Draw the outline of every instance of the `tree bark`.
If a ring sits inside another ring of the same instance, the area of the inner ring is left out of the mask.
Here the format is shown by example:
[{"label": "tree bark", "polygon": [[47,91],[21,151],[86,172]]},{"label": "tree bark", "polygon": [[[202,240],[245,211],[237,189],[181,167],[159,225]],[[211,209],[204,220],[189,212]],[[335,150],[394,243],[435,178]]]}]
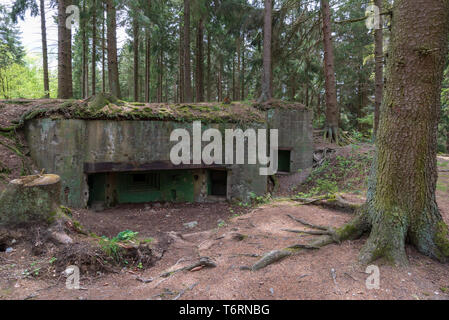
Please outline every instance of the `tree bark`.
[{"label": "tree bark", "polygon": [[116,10],[114,0],[106,0],[107,10],[107,38],[108,72],[109,88],[112,94],[118,98],[121,98],[119,80],[118,66],[117,49],[116,26]]},{"label": "tree bark", "polygon": [[40,4],[41,26],[42,47],[43,61],[43,66],[44,86],[45,98],[49,98],[50,96],[49,80],[48,67],[48,53],[47,44],[46,25],[45,8],[45,4],[44,0],[40,0]]},{"label": "tree bark", "polygon": [[246,67],[245,62],[245,36],[243,36],[243,41],[241,57],[242,61],[241,74],[241,95],[240,99],[243,101],[246,99],[245,94],[245,71]]},{"label": "tree bark", "polygon": [[[375,101],[374,122],[374,126],[373,133],[375,138],[378,129],[379,119],[379,112],[382,101],[383,89],[383,32],[382,28],[383,26],[382,19],[382,15],[379,16],[380,22],[379,29],[374,29],[375,47],[374,53],[375,55]],[[374,3],[379,9],[379,12],[382,12],[382,0],[375,0]]]},{"label": "tree bark", "polygon": [[271,54],[271,47],[272,25],[272,0],[265,0],[264,16],[263,39],[263,65],[261,87],[261,95],[258,101],[263,102],[267,101],[271,99],[272,90],[271,85],[271,76],[272,72],[271,67],[272,67]]},{"label": "tree bark", "polygon": [[96,53],[97,47],[96,49],[97,27],[97,20],[96,15],[97,13],[96,0],[92,0],[92,42],[91,73],[91,82],[92,88],[91,86],[92,95],[96,95]]},{"label": "tree bark", "polygon": [[197,69],[196,76],[196,102],[204,102],[204,61],[203,56],[204,56],[203,52],[204,44],[203,46],[204,31],[204,27],[203,20],[204,19],[200,18],[198,23],[197,34],[197,48],[196,71]]},{"label": "tree bark", "polygon": [[150,74],[151,68],[151,41],[150,32],[148,29],[146,37],[145,58],[145,102],[150,102],[150,80],[151,72]]},{"label": "tree bark", "polygon": [[179,26],[179,34],[180,32],[179,39],[180,39],[179,46],[179,54],[178,52],[179,64],[179,102],[181,103],[185,102],[184,95],[185,91],[184,80],[185,80],[184,73],[184,36],[184,32],[182,24],[182,21],[180,21]]},{"label": "tree bark", "polygon": [[241,40],[240,35],[236,40],[236,47],[237,59],[236,76],[237,82],[236,80],[236,85],[235,87],[236,91],[235,96],[236,94],[235,100],[240,100],[241,82]]},{"label": "tree bark", "polygon": [[192,90],[191,73],[190,50],[190,0],[184,0],[184,102],[192,102]]},{"label": "tree bark", "polygon": [[[86,31],[87,28],[86,23],[86,19],[85,17],[81,17],[80,26],[82,38],[82,98],[85,99],[88,97],[88,62],[87,53],[88,47]],[[83,12],[85,15],[86,11],[86,0],[84,0],[83,3]]]},{"label": "tree bark", "polygon": [[368,263],[378,258],[384,258],[396,264],[407,264],[405,245],[406,240],[417,248],[419,252],[445,262],[449,256],[448,229],[442,218],[437,205],[435,195],[437,176],[436,152],[437,148],[437,129],[440,106],[440,97],[444,66],[447,56],[447,48],[449,24],[449,2],[445,0],[397,0],[393,9],[392,22],[392,33],[386,71],[388,81],[380,111],[379,126],[376,141],[376,151],[367,198],[367,217],[371,227],[370,235],[360,254],[360,261]]},{"label": "tree bark", "polygon": [[222,83],[223,65],[222,56],[220,56],[219,59],[219,65],[217,79],[217,92],[218,100],[219,102],[223,101],[223,90]]},{"label": "tree bark", "polygon": [[133,22],[133,77],[134,101],[138,102],[140,100],[139,93],[139,24],[136,17],[134,17]]},{"label": "tree bark", "polygon": [[[102,26],[102,92],[105,93],[106,91],[106,52],[105,33],[105,20],[104,11],[102,11],[102,19],[103,17]],[[102,2],[102,10],[104,10],[104,6]]]},{"label": "tree bark", "polygon": [[70,0],[58,0],[58,98],[63,99],[67,99],[72,98],[73,94],[72,79],[72,70],[71,47],[71,29],[66,27],[66,22],[67,18],[66,9]]},{"label": "tree bark", "polygon": [[207,69],[206,82],[207,80],[206,89],[206,99],[209,103],[211,100],[211,33],[209,29],[207,32]]},{"label": "tree bark", "polygon": [[[150,101],[150,88],[151,66],[151,33],[150,26],[148,26],[146,30],[145,43],[145,102],[149,103]],[[147,15],[149,18],[151,11],[151,0],[148,0],[147,5]]]},{"label": "tree bark", "polygon": [[339,111],[337,102],[334,60],[331,25],[331,17],[329,4],[329,0],[321,0],[321,4],[323,23],[323,36],[324,58],[325,85],[326,95],[326,136],[332,141],[338,141],[339,115]]}]

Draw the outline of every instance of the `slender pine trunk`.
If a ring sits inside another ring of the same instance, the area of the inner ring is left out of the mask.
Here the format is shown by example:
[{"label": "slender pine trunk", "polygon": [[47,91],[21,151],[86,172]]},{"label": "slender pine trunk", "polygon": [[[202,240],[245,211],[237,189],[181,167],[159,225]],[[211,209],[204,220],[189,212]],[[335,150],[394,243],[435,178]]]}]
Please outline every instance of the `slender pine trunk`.
[{"label": "slender pine trunk", "polygon": [[203,49],[204,27],[203,20],[204,19],[200,18],[198,23],[197,34],[197,45],[196,74],[196,102],[204,102],[204,68]]},{"label": "slender pine trunk", "polygon": [[184,59],[184,102],[192,102],[192,90],[191,73],[190,50],[190,0],[184,0]]},{"label": "slender pine trunk", "polygon": [[46,27],[45,6],[45,2],[44,0],[40,0],[40,7],[41,23],[41,27],[42,49],[43,61],[44,93],[45,91],[44,97],[49,99],[50,95],[49,81],[48,64],[48,57],[47,40]]},{"label": "slender pine trunk", "polygon": [[336,87],[334,60],[331,24],[331,14],[328,0],[321,0],[321,5],[323,21],[323,36],[324,58],[324,64],[326,97],[326,127],[327,137],[332,141],[338,141],[339,117],[339,111],[337,102]]},{"label": "slender pine trunk", "polygon": [[140,100],[139,93],[139,24],[136,17],[133,20],[133,81],[134,96],[133,97],[136,102]]},{"label": "slender pine trunk", "polygon": [[92,0],[92,42],[91,73],[91,86],[92,95],[96,95],[96,61],[97,59],[96,54],[97,46],[96,48],[97,28],[97,13],[96,0]]},{"label": "slender pine trunk", "polygon": [[67,0],[58,0],[58,98],[63,99],[69,99],[73,97],[72,75],[71,40],[71,29],[66,27],[66,21],[68,17],[66,11],[69,1]]},{"label": "slender pine trunk", "polygon": [[118,66],[117,49],[116,26],[116,10],[114,0],[106,0],[107,10],[107,50],[108,56],[108,72],[109,88],[112,94],[118,98],[121,98],[119,80]]},{"label": "slender pine trunk", "polygon": [[263,65],[261,87],[261,95],[258,102],[264,102],[270,100],[272,95],[272,71],[271,48],[272,26],[272,0],[265,0],[264,16],[263,49]]},{"label": "slender pine trunk", "polygon": [[211,33],[208,29],[207,38],[207,77],[206,75],[207,81],[206,87],[207,93],[206,92],[207,97],[206,100],[209,101],[211,101],[211,55]]}]

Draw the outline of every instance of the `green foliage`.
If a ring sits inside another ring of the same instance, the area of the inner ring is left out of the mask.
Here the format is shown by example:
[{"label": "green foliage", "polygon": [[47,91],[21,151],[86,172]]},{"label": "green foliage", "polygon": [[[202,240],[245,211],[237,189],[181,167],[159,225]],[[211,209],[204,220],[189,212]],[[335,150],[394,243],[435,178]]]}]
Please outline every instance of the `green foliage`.
[{"label": "green foliage", "polygon": [[[26,56],[23,63],[21,64],[14,63],[7,66],[0,70],[0,94],[0,98],[8,99],[23,98],[30,98],[35,99],[42,98],[45,94],[43,87],[43,71],[39,64],[37,57]],[[56,73],[50,72],[49,76],[50,80],[50,97],[54,98],[57,90],[57,80]],[[4,86],[1,85],[4,82]]]},{"label": "green foliage", "polygon": [[307,179],[305,184],[299,187],[298,198],[311,198],[317,196],[334,194],[341,191],[352,192],[356,192],[367,187],[367,179],[372,161],[372,155],[369,153],[365,154],[359,152],[360,145],[351,145],[351,152],[348,156],[338,155],[326,160],[321,166],[313,170]]},{"label": "green foliage", "polygon": [[139,232],[134,232],[130,230],[126,230],[121,232],[115,237],[118,241],[131,241],[135,239],[137,237],[138,233]]},{"label": "green foliage", "polygon": [[438,152],[445,153],[449,153],[449,65],[445,71],[443,82],[443,87],[441,95],[441,108],[440,119],[438,127]]},{"label": "green foliage", "polygon": [[262,196],[257,196],[254,192],[250,192],[249,194],[251,202],[252,205],[255,206],[257,205],[269,203],[271,200],[271,194],[268,193]]},{"label": "green foliage", "polygon": [[134,232],[130,230],[126,230],[121,232],[116,236],[110,239],[106,236],[102,236],[99,243],[101,248],[104,253],[112,258],[117,261],[121,261],[121,248],[119,244],[121,242],[125,243],[130,242],[135,240],[139,232]]}]

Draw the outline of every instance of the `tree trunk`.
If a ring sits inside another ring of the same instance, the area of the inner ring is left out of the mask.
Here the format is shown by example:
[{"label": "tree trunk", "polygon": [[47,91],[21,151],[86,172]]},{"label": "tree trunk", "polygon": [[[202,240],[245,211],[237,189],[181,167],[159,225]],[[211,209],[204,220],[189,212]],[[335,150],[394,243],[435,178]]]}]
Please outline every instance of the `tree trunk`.
[{"label": "tree trunk", "polygon": [[159,54],[158,61],[158,70],[159,68],[158,77],[158,83],[157,98],[157,102],[163,102],[163,52],[161,47]]},{"label": "tree trunk", "polygon": [[97,25],[96,27],[97,22],[96,15],[97,11],[96,4],[96,0],[92,0],[92,48],[91,75],[92,95],[96,95],[96,49]]},{"label": "tree trunk", "polygon": [[324,58],[325,85],[326,93],[326,136],[332,141],[338,141],[339,111],[337,103],[336,86],[334,63],[334,59],[332,39],[331,22],[331,17],[329,4],[329,0],[321,0],[323,23],[323,36]]},{"label": "tree trunk", "polygon": [[178,52],[179,58],[179,102],[181,103],[185,102],[184,94],[185,92],[184,79],[185,81],[184,72],[184,67],[185,69],[184,62],[184,38],[183,34],[184,30],[183,29],[182,23],[180,20],[179,29],[180,33],[179,40],[180,38],[179,47],[179,54]]},{"label": "tree trunk", "polygon": [[50,96],[49,80],[48,67],[48,57],[46,27],[45,7],[45,3],[44,0],[40,0],[41,27],[42,46],[43,62],[43,66],[44,86],[45,98],[49,98]]},{"label": "tree trunk", "polygon": [[207,77],[206,92],[207,97],[206,99],[209,103],[211,100],[211,33],[208,29],[207,36],[207,74],[206,79]]},{"label": "tree trunk", "polygon": [[437,176],[436,152],[437,148],[437,128],[440,105],[440,97],[444,66],[447,56],[447,49],[449,22],[449,2],[445,0],[397,0],[393,9],[392,28],[389,57],[386,70],[388,80],[383,101],[381,106],[375,158],[367,198],[368,220],[372,227],[370,235],[360,254],[360,261],[367,263],[381,257],[397,264],[406,264],[405,241],[410,242],[422,253],[445,262],[449,254],[448,228],[443,221],[436,202],[435,195]]},{"label": "tree trunk", "polygon": [[272,79],[271,78],[272,69],[271,71],[272,64],[271,57],[271,47],[272,25],[272,0],[265,0],[264,16],[263,39],[263,65],[261,87],[261,95],[258,102],[264,102],[270,100],[272,92],[271,83]]},{"label": "tree trunk", "polygon": [[219,102],[223,101],[223,92],[222,81],[223,67],[223,63],[222,59],[223,59],[220,55],[219,59],[219,63],[217,85],[217,92],[218,100]]},{"label": "tree trunk", "polygon": [[133,77],[134,83],[133,81],[134,95],[134,101],[137,102],[140,100],[139,97],[139,24],[136,17],[133,20]]},{"label": "tree trunk", "polygon": [[107,10],[107,42],[108,64],[108,70],[109,88],[112,94],[118,98],[121,98],[119,80],[118,65],[117,50],[116,27],[116,9],[114,4],[114,0],[106,0]]},{"label": "tree trunk", "polygon": [[146,38],[145,61],[145,102],[150,102],[150,80],[151,72],[150,74],[151,66],[151,43],[150,32],[151,31],[147,30],[146,34]]},{"label": "tree trunk", "polygon": [[204,100],[204,73],[203,50],[204,44],[203,46],[204,30],[203,20],[204,19],[200,18],[198,24],[197,32],[197,36],[196,69],[196,102],[203,102]]},{"label": "tree trunk", "polygon": [[67,99],[72,98],[73,94],[72,81],[72,70],[71,47],[71,29],[66,27],[66,23],[67,17],[66,10],[68,2],[67,0],[58,0],[58,98],[63,99]]},{"label": "tree trunk", "polygon": [[243,36],[243,41],[241,57],[242,58],[241,77],[241,100],[244,101],[246,97],[245,96],[245,68],[246,70],[245,61],[245,36]]},{"label": "tree trunk", "polygon": [[239,36],[236,40],[237,63],[236,74],[236,79],[237,79],[235,88],[236,90],[235,96],[236,94],[235,100],[242,100],[240,99],[241,81],[241,39]]},{"label": "tree trunk", "polygon": [[[148,26],[146,30],[145,43],[145,102],[149,103],[150,101],[150,88],[151,66],[151,33],[150,26]],[[149,18],[151,11],[151,0],[148,0],[147,7],[147,15]]]},{"label": "tree trunk", "polygon": [[[104,11],[102,13],[103,20],[102,23],[102,92],[105,93],[106,91],[106,55],[105,50],[106,52],[105,35],[105,22]],[[102,2],[102,9],[104,10],[104,7]]]},{"label": "tree trunk", "polygon": [[192,102],[192,90],[191,73],[190,50],[190,0],[184,0],[184,102]]},{"label": "tree trunk", "polygon": [[[373,133],[375,138],[378,129],[379,119],[379,112],[382,101],[383,89],[383,32],[382,28],[383,26],[382,19],[382,15],[379,16],[380,22],[379,29],[375,29],[374,33],[375,43],[375,48],[374,52],[375,56],[375,100],[374,123],[374,128]],[[379,9],[379,12],[382,12],[382,0],[375,0],[374,3]]]},{"label": "tree trunk", "polygon": [[[88,50],[87,46],[88,46],[86,33],[86,29],[87,29],[85,17],[81,17],[80,26],[82,37],[82,98],[85,99],[88,97],[88,69],[87,50]],[[83,3],[83,11],[85,14],[86,10],[86,0],[84,0]]]},{"label": "tree trunk", "polygon": [[236,74],[235,68],[236,70],[235,63],[235,53],[234,53],[232,61],[232,100],[235,101],[237,100],[236,95],[236,87],[235,72]]}]

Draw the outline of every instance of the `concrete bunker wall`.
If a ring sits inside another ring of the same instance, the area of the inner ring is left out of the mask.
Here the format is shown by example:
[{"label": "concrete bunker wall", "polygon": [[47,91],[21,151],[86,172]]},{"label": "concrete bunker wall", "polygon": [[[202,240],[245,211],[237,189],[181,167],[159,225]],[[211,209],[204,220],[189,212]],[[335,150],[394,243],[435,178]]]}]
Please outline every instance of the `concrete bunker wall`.
[{"label": "concrete bunker wall", "polygon": [[[287,166],[283,161],[288,161],[289,172],[294,173],[312,166],[313,162],[313,138],[312,113],[305,109],[301,110],[295,109],[282,109],[271,109],[267,111],[267,121],[269,129],[279,129],[278,143],[279,153],[279,171],[281,171],[283,165]],[[291,159],[285,159],[284,155],[289,157]]]},{"label": "concrete bunker wall", "polygon": [[[191,176],[197,176],[190,185],[191,193],[182,197],[187,201],[206,201],[208,176],[210,170],[227,170],[227,199],[233,199],[247,201],[251,191],[260,196],[267,191],[267,177],[259,175],[259,165],[188,165],[175,167],[171,164],[169,155],[172,147],[176,142],[169,142],[170,134],[174,129],[182,128],[192,132],[192,124],[188,123],[165,121],[120,121],[96,120],[55,119],[44,118],[28,121],[25,131],[32,157],[38,167],[43,168],[48,172],[55,173],[62,177],[62,202],[66,205],[73,207],[86,207],[89,199],[89,185],[88,176],[94,174],[105,174],[106,188],[115,189],[117,178],[122,173],[165,171],[164,174],[169,174],[169,171],[182,169],[183,176],[189,172]],[[219,129],[224,134],[224,129],[240,128],[245,131],[245,126],[230,124],[203,124],[202,130],[212,127]],[[265,124],[248,124],[252,128],[265,128]],[[105,190],[106,193],[113,194],[114,190]]]}]

